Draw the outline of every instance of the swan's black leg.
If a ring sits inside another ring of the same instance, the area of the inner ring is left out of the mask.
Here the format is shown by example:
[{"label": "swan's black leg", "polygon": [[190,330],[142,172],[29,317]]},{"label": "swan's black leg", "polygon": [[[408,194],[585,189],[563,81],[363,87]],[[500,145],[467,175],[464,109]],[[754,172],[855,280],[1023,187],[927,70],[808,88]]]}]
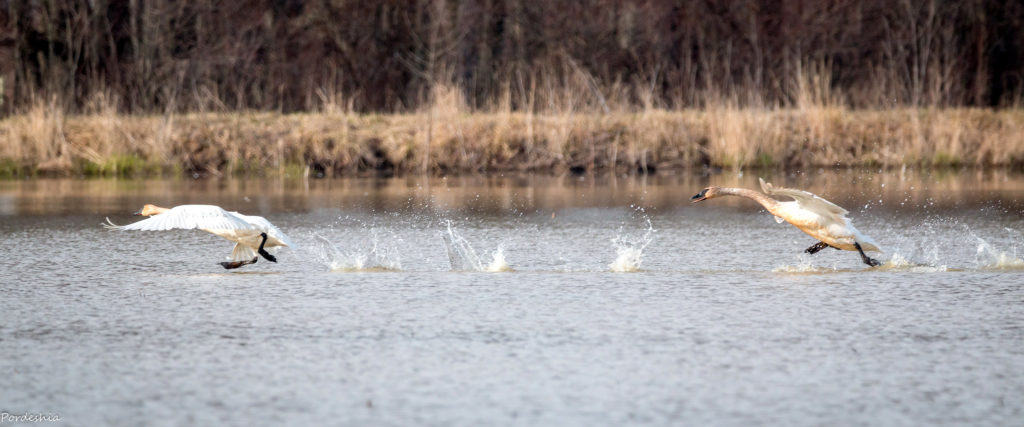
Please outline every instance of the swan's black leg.
[{"label": "swan's black leg", "polygon": [[829,246],[829,245],[824,242],[818,242],[805,250],[806,253],[810,254],[814,254],[825,248]]},{"label": "swan's black leg", "polygon": [[250,264],[254,264],[258,261],[259,257],[255,257],[251,260],[234,261],[228,262],[224,262],[218,263],[226,269],[234,269]]},{"label": "swan's black leg", "polygon": [[880,262],[867,256],[858,242],[855,242],[854,245],[860,254],[863,262],[869,266],[873,267],[881,265]]},{"label": "swan's black leg", "polygon": [[262,240],[259,246],[258,251],[259,254],[269,261],[273,262],[277,262],[275,257],[266,251],[264,250],[264,246],[268,237],[265,232],[261,234]]}]

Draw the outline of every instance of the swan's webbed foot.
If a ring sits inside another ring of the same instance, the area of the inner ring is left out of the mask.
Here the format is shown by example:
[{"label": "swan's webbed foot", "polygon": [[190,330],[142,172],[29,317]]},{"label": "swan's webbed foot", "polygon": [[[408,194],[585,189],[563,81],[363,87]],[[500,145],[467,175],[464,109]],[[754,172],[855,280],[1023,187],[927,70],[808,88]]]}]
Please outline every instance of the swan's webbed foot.
[{"label": "swan's webbed foot", "polygon": [[824,242],[818,242],[805,250],[805,253],[814,254],[825,248],[830,247],[837,250],[841,250],[839,248],[829,245]]},{"label": "swan's webbed foot", "polygon": [[227,269],[235,269],[241,267],[245,265],[254,264],[258,261],[258,257],[255,257],[251,260],[234,261],[228,262],[222,262],[218,264]]},{"label": "swan's webbed foot", "polygon": [[856,242],[854,242],[854,245],[858,251],[864,263],[872,267],[883,265],[879,261],[869,257],[865,254],[861,246]]},{"label": "swan's webbed foot", "polygon": [[818,242],[807,249],[803,252],[810,254],[814,254],[827,247],[829,245],[824,242]]},{"label": "swan's webbed foot", "polygon": [[258,253],[263,257],[269,261],[272,262],[277,262],[276,257],[266,251],[262,249],[260,249]]}]

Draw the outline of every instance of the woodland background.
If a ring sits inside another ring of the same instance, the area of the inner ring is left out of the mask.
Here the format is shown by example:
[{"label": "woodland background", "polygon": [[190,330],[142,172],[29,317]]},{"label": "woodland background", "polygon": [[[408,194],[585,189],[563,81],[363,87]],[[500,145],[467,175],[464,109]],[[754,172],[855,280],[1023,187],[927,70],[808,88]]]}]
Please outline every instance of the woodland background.
[{"label": "woodland background", "polygon": [[[210,171],[292,163],[328,172],[379,168],[443,170],[564,167],[648,169],[648,164],[724,166],[780,165],[1017,164],[1024,162],[1024,137],[1018,136],[1024,92],[1024,4],[1016,1],[862,0],[535,1],[497,0],[340,1],[0,0],[0,76],[3,80],[0,156],[12,171],[79,171],[127,156],[144,162]],[[269,139],[256,155],[231,154],[233,140]],[[264,131],[238,122],[259,115]],[[309,136],[287,129],[312,122]]]}]

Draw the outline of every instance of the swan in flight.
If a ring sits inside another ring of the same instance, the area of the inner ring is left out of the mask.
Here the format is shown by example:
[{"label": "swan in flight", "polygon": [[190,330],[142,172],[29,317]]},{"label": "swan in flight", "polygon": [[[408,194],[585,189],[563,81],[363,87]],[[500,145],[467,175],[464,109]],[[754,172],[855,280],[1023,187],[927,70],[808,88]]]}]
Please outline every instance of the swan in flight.
[{"label": "swan in flight", "polygon": [[217,206],[209,205],[183,205],[168,209],[146,203],[143,208],[133,214],[137,216],[146,216],[150,218],[122,226],[114,224],[107,218],[106,228],[113,230],[130,230],[159,231],[175,229],[199,229],[227,239],[236,243],[230,257],[231,261],[218,263],[226,269],[233,269],[257,262],[260,256],[271,262],[276,262],[276,257],[267,252],[265,248],[284,246],[293,247],[292,243],[288,237],[263,217],[243,215],[236,212],[229,212]]},{"label": "swan in flight", "polygon": [[[882,251],[874,240],[858,231],[846,216],[848,211],[814,194],[800,190],[784,188],[777,188],[759,178],[763,194],[755,191],[741,188],[713,187],[706,188],[691,198],[692,203],[698,202],[720,196],[728,195],[744,197],[755,200],[776,217],[779,222],[786,221],[820,241],[806,249],[806,253],[813,254],[827,247],[851,251],[858,251],[863,262],[872,267],[881,265],[880,262],[867,256],[864,251]],[[780,201],[768,196],[782,196],[794,199],[794,201]]]}]

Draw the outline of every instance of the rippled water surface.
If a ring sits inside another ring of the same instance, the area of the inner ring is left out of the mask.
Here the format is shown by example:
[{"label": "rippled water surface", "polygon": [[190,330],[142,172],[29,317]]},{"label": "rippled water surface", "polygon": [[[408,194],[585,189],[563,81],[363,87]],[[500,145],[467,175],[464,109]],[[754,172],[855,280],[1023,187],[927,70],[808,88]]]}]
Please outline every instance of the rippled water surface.
[{"label": "rippled water surface", "polygon": [[[1005,172],[876,173],[819,171],[800,175],[765,177],[777,184],[812,190],[849,209],[855,225],[883,245],[882,268],[867,268],[855,253],[827,249],[812,256],[802,252],[815,241],[748,200],[723,198],[691,205],[688,198],[708,184],[757,188],[755,175],[665,176],[598,178],[583,176],[420,179],[127,181],[44,180],[0,182],[0,373],[0,412],[56,414],[71,425],[216,424],[469,425],[773,424],[790,425],[1021,425],[1024,408],[1024,177]],[[228,272],[216,264],[230,253],[231,243],[201,231],[133,232],[104,230],[104,218],[123,225],[144,202],[167,206],[203,202],[269,218],[299,245],[276,252],[278,258]]]}]

